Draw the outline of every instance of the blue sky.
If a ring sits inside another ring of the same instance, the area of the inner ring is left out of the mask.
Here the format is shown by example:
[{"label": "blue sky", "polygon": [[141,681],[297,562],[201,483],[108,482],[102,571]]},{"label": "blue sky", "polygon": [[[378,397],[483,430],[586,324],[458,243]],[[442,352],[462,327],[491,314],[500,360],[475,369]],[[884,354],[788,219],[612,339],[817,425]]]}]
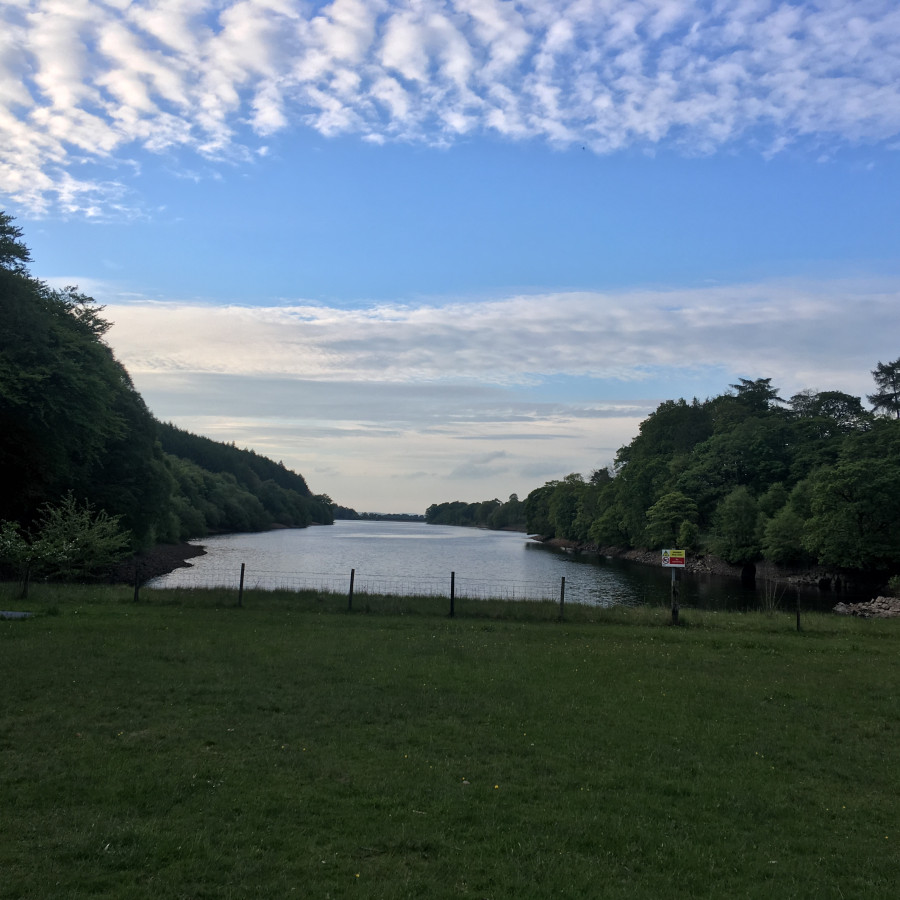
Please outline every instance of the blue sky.
[{"label": "blue sky", "polygon": [[0,202],[24,227],[37,275],[55,284],[75,284],[107,305],[110,342],[158,418],[272,455],[304,474],[313,489],[360,510],[421,511],[431,502],[524,494],[549,479],[606,465],[660,401],[720,394],[739,377],[772,377],[784,397],[805,388],[870,393],[873,365],[900,357],[900,178],[900,11],[890,2],[772,3],[767,0],[516,2],[509,0],[342,0],[326,5],[279,0],[11,0],[0,11]]}]

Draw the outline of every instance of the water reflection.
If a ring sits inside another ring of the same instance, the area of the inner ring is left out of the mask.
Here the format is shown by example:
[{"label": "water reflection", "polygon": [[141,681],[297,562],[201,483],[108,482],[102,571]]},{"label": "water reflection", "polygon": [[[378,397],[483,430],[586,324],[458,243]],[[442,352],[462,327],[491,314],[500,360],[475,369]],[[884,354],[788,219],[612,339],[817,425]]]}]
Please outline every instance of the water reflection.
[{"label": "water reflection", "polygon": [[[562,552],[536,543],[523,534],[414,523],[338,522],[333,526],[216,536],[201,540],[208,553],[191,560],[192,566],[152,581],[150,587],[233,586],[239,581],[241,564],[245,565],[245,585],[250,588],[312,588],[342,592],[348,588],[351,569],[355,571],[355,591],[377,593],[449,595],[451,572],[457,596],[559,600],[561,581],[565,577],[565,601],[603,605],[668,604],[671,571],[630,562]],[[760,592],[741,585],[739,581],[715,576],[695,576],[680,580],[680,605],[723,610],[757,608],[760,604]],[[807,609],[830,609],[836,598],[812,591],[801,594],[801,605]],[[787,590],[781,600],[783,606],[793,609],[797,594]]]}]

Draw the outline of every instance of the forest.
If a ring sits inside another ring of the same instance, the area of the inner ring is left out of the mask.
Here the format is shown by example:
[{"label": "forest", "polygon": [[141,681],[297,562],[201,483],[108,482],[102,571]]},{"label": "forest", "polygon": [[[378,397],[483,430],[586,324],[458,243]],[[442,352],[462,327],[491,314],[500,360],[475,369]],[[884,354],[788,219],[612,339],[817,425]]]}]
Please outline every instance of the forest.
[{"label": "forest", "polygon": [[877,389],[867,397],[872,409],[864,408],[861,398],[838,391],[803,391],[784,400],[768,378],[741,379],[722,395],[702,401],[670,400],[661,404],[641,425],[637,437],[618,451],[613,466],[595,470],[586,478],[576,472],[532,490],[525,500],[443,503],[429,506],[427,521],[497,528],[508,519],[522,516],[526,532],[588,546],[643,549],[674,547],[715,554],[729,563],[744,565],[762,559],[778,564],[820,564],[859,570],[893,571],[900,568],[900,361],[878,363],[872,373]]},{"label": "forest", "polygon": [[30,253],[12,217],[0,212],[0,468],[2,472],[0,552],[61,522],[62,510],[85,521],[114,523],[126,549],[135,550],[219,531],[261,530],[276,524],[295,527],[333,522],[333,502],[325,495],[314,496],[302,476],[254,452],[195,435],[154,419],[125,369],[103,339],[111,324],[102,317],[103,307],[71,286],[57,291],[29,273]]}]

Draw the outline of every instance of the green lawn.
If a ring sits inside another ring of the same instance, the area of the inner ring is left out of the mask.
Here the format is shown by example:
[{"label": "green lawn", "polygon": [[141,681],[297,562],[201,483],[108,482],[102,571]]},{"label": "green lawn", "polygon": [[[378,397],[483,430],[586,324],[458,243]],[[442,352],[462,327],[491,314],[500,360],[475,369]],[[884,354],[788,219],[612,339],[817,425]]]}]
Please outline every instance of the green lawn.
[{"label": "green lawn", "polygon": [[894,898],[900,882],[900,622],[806,615],[799,635],[790,615],[683,612],[685,627],[669,628],[665,609],[596,611],[566,607],[566,622],[555,622],[553,606],[458,603],[456,619],[445,616],[442,602],[356,598],[350,615],[344,598],[250,593],[241,609],[217,592],[144,592],[136,605],[128,588],[54,589],[38,585],[27,604],[0,587],[0,609],[34,609],[33,619],[0,622],[0,898],[308,898],[737,897]]}]

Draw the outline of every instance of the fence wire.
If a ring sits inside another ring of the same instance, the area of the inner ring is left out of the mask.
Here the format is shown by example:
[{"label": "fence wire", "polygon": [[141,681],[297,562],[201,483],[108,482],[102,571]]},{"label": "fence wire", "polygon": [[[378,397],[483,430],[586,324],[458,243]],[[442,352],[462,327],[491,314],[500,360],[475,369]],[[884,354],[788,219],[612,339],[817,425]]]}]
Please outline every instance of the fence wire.
[{"label": "fence wire", "polygon": [[[352,591],[357,595],[378,595],[450,597],[452,588],[454,596],[459,599],[485,600],[492,599],[560,602],[563,579],[538,581],[490,580],[473,578],[451,573],[439,575],[367,573],[354,570]],[[350,570],[341,573],[264,571],[247,568],[244,573],[244,590],[287,591],[315,591],[339,594],[349,592],[351,576]],[[185,568],[148,581],[145,588],[180,588],[189,589],[210,588],[239,589],[241,574],[240,569],[218,567],[201,571]],[[596,592],[568,582],[565,586],[565,602],[607,605]]]}]

